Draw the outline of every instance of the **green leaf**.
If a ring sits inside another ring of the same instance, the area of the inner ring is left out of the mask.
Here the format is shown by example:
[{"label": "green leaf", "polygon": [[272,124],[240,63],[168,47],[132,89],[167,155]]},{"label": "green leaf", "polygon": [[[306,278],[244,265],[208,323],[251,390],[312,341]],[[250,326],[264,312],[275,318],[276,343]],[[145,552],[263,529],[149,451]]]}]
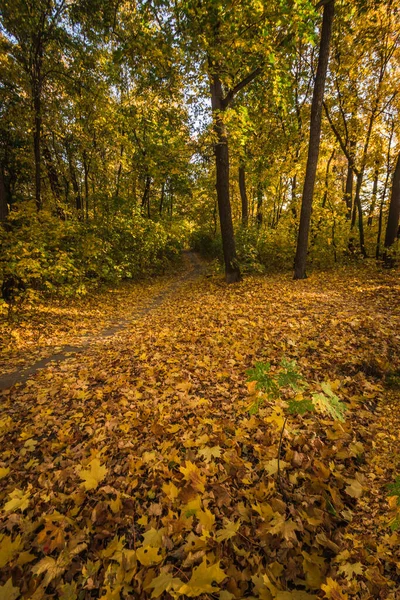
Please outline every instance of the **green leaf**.
[{"label": "green leaf", "polygon": [[310,399],[304,399],[299,401],[293,400],[288,401],[288,413],[298,415],[303,415],[308,412],[315,412],[315,407],[313,403]]},{"label": "green leaf", "polygon": [[324,393],[317,393],[313,394],[313,403],[315,407],[319,412],[330,415],[334,420],[338,420],[344,423],[344,414],[346,410],[346,406],[340,401],[338,397],[334,395],[330,389],[331,394],[327,395]]},{"label": "green leaf", "polygon": [[397,496],[397,505],[399,505],[400,507],[400,476],[397,476],[395,482],[387,485],[387,488],[390,496]]}]

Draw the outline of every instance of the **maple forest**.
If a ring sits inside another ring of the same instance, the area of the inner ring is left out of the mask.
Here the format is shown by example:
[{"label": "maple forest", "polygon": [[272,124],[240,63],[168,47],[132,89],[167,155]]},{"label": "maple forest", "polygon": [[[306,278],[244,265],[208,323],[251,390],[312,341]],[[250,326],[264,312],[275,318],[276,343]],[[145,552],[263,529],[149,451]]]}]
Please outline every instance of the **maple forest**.
[{"label": "maple forest", "polygon": [[0,0],[0,600],[178,599],[223,600],[400,600],[400,4],[395,0]]}]

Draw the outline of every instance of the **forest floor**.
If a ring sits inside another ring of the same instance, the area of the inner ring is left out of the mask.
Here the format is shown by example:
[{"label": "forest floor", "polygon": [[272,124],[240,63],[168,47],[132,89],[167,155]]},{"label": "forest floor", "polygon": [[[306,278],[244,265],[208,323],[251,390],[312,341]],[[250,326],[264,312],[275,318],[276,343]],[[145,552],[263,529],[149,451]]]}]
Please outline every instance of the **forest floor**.
[{"label": "forest floor", "polygon": [[[36,312],[22,313],[19,321],[2,329],[0,434],[2,438],[0,462],[0,598],[5,600],[55,598],[66,600],[98,598],[255,598],[263,600],[361,599],[400,599],[400,534],[389,527],[396,514],[396,499],[387,488],[400,474],[400,333],[399,272],[380,272],[375,265],[343,268],[335,272],[316,272],[308,280],[293,282],[290,274],[249,277],[239,284],[228,286],[215,276],[206,276],[196,257],[185,255],[186,269],[176,275],[127,286],[83,300],[39,305]],[[248,412],[254,400],[254,385],[247,383],[246,370],[261,361],[277,367],[283,358],[295,361],[311,390],[317,392],[326,381],[348,408],[344,423],[319,415],[290,416],[283,434],[280,486],[277,477],[277,454],[283,419],[283,401],[265,401],[254,415]]]}]

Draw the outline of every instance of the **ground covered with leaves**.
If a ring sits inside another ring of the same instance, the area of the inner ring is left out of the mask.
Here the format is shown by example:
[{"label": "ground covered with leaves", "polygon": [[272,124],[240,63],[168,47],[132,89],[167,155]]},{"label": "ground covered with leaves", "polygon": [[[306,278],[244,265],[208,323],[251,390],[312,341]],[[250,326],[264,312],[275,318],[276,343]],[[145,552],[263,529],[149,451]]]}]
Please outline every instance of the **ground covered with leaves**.
[{"label": "ground covered with leaves", "polygon": [[[158,303],[101,344],[89,344],[84,353],[43,369],[25,384],[2,391],[0,428],[2,436],[0,499],[2,518],[0,534],[1,599],[56,598],[67,600],[98,598],[258,598],[264,600],[361,599],[400,599],[400,534],[396,532],[397,496],[386,487],[400,474],[399,437],[400,314],[398,273],[380,272],[374,266],[313,274],[308,280],[293,282],[289,275],[248,278],[236,286],[227,286],[215,277],[200,276],[181,281]],[[257,393],[245,372],[256,364],[270,362],[272,374],[283,359],[294,361],[312,392],[319,393],[326,383],[346,406],[345,422],[334,421],[326,414],[291,415],[282,434],[284,400],[265,400],[253,411]],[[160,295],[160,287],[171,283],[158,281],[145,289],[146,302]],[[126,302],[130,307],[143,300],[135,291]],[[277,458],[281,440],[280,478]]]}]

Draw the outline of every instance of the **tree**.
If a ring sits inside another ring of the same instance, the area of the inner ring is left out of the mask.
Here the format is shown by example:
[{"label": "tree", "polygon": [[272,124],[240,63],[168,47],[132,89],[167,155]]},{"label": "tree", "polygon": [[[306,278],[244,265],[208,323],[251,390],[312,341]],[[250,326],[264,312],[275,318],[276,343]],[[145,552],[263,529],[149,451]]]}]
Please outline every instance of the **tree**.
[{"label": "tree", "polygon": [[300,221],[295,262],[295,266],[294,279],[302,279],[306,277],[306,263],[308,244],[308,240],[311,217],[313,196],[319,151],[321,128],[322,108],[326,75],[328,66],[330,42],[334,13],[334,0],[331,0],[324,4],[319,56],[311,109],[310,130],[307,165],[302,198]]},{"label": "tree", "polygon": [[50,44],[55,38],[58,26],[66,8],[66,0],[39,0],[13,1],[5,0],[2,5],[0,16],[4,27],[12,39],[10,43],[10,51],[23,69],[28,79],[32,105],[33,121],[33,143],[35,170],[35,197],[36,205],[38,212],[42,207],[41,176],[41,142],[43,109],[42,105],[44,86],[51,69],[48,64],[49,57],[55,58],[50,51]]},{"label": "tree", "polygon": [[391,196],[389,207],[389,211],[384,244],[385,248],[389,248],[395,241],[399,234],[400,206],[400,154],[399,152],[393,176]]}]

